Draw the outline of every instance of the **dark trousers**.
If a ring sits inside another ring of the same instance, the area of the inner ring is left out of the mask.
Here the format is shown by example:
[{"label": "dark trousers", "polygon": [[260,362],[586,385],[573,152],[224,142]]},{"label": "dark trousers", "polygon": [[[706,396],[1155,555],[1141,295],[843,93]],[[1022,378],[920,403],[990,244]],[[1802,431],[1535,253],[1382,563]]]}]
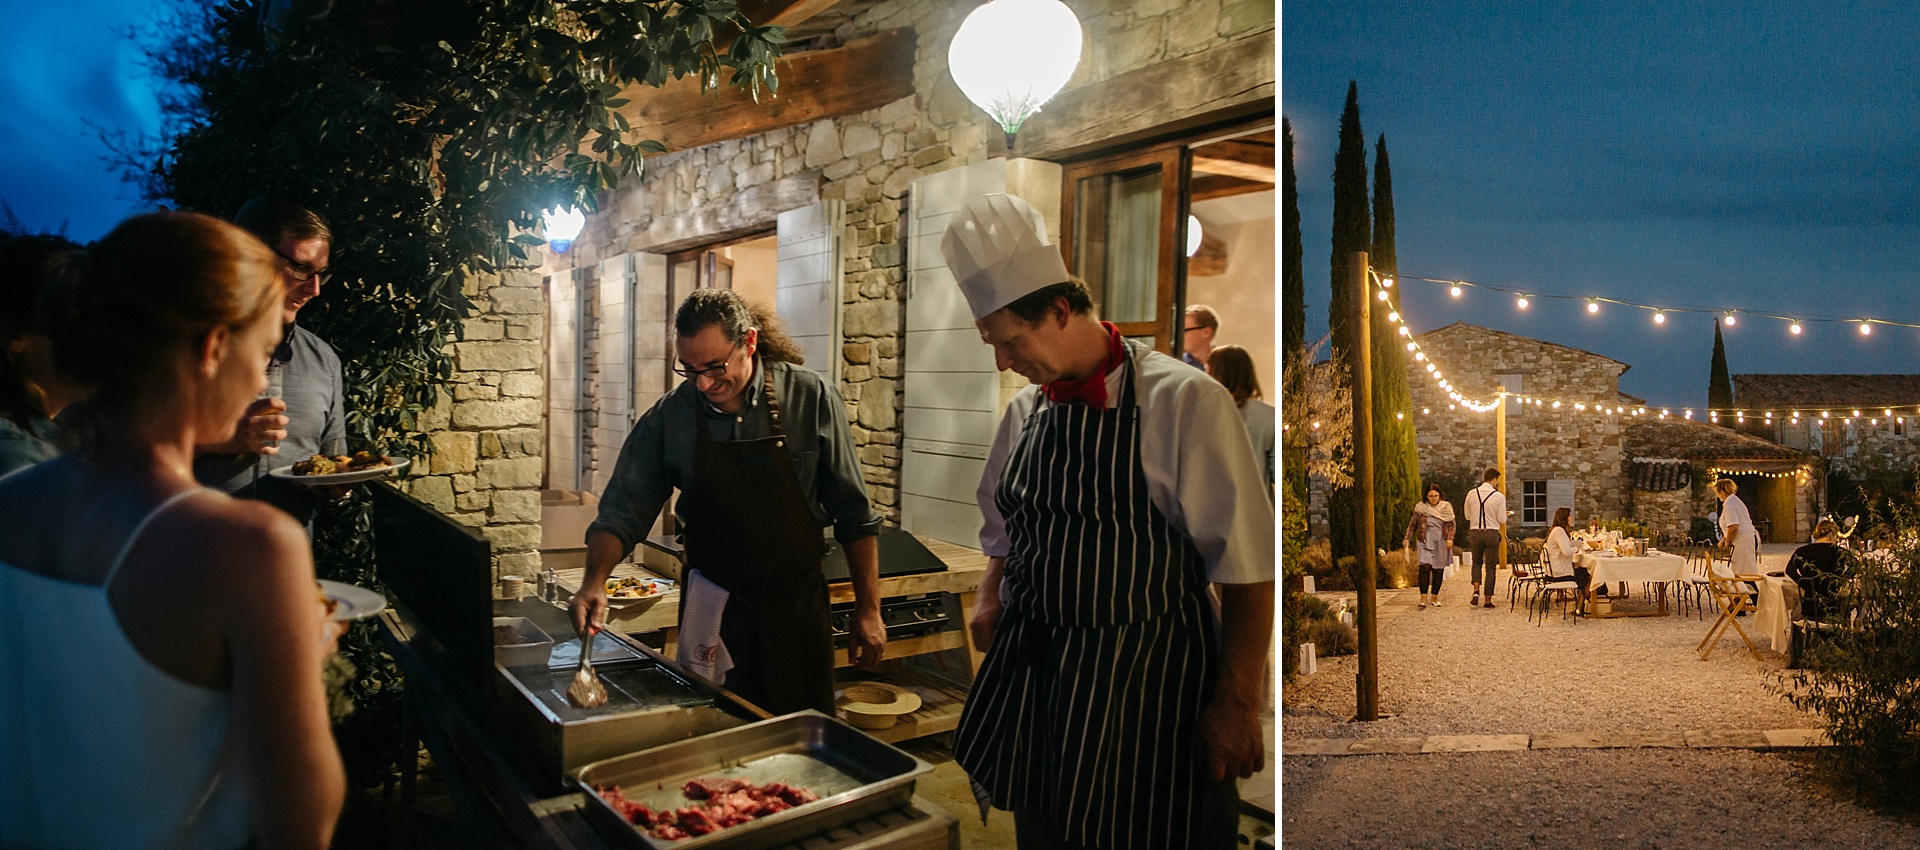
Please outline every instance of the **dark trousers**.
[{"label": "dark trousers", "polygon": [[1469,530],[1469,546],[1473,563],[1471,577],[1473,583],[1481,586],[1483,594],[1489,596],[1494,594],[1496,578],[1499,567],[1499,555],[1500,533],[1497,529]]},{"label": "dark trousers", "polygon": [[1429,593],[1435,595],[1439,593],[1444,579],[1445,567],[1437,567],[1426,564],[1420,564],[1418,572],[1418,583],[1420,590],[1423,594]]},{"label": "dark trousers", "polygon": [[[1191,846],[1195,850],[1238,850],[1239,800],[1237,780],[1228,779],[1220,782],[1205,784],[1201,792],[1203,797],[1200,823],[1196,824]],[[1060,840],[1059,831],[1045,813],[1016,810],[1014,814],[1016,830],[1016,845],[1019,850],[1099,850],[1089,845],[1069,844]]]}]

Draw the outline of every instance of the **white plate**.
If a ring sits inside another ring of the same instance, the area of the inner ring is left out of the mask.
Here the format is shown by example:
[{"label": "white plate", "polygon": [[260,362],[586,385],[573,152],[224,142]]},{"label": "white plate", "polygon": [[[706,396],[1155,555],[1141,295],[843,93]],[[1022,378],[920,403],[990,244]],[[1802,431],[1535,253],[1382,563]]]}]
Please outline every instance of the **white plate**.
[{"label": "white plate", "polygon": [[269,476],[309,485],[332,485],[358,483],[385,476],[389,473],[403,471],[410,465],[410,460],[403,457],[391,458],[391,465],[364,469],[350,472],[313,475],[296,475],[292,473],[293,464],[269,471]]},{"label": "white plate", "polygon": [[366,588],[330,580],[318,580],[322,593],[337,604],[331,618],[336,621],[349,621],[362,619],[376,615],[387,607],[387,601],[378,593]]},{"label": "white plate", "polygon": [[657,592],[649,595],[638,597],[622,597],[608,596],[610,607],[621,608],[637,603],[658,599],[676,590],[676,583],[669,579],[654,577],[639,577],[642,582],[655,588]]}]

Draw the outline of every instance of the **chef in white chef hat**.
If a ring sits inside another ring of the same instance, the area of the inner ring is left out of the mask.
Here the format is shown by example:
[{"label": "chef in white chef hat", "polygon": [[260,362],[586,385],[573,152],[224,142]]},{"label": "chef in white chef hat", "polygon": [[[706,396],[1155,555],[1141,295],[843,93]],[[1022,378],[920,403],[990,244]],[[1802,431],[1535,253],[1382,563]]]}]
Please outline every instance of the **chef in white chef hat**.
[{"label": "chef in white chef hat", "polygon": [[[1190,849],[1234,847],[1238,800],[1233,780],[1249,776],[1264,763],[1260,716],[1273,616],[1274,514],[1232,395],[1202,372],[1121,335],[1115,325],[1098,320],[1087,284],[1069,275],[1058,247],[1048,244],[1040,212],[1019,198],[995,193],[973,200],[952,217],[941,248],[999,369],[1018,373],[1036,384],[1015,395],[998,427],[976,495],[983,517],[982,550],[990,559],[968,628],[987,654],[957,729],[954,751],[984,805],[1013,811],[1018,832],[1070,846]],[[1221,611],[1217,616],[1205,592],[1210,582],[1220,585]],[[1100,659],[1129,658],[1125,677]],[[1167,687],[1139,688],[1141,681],[1170,683]]]}]

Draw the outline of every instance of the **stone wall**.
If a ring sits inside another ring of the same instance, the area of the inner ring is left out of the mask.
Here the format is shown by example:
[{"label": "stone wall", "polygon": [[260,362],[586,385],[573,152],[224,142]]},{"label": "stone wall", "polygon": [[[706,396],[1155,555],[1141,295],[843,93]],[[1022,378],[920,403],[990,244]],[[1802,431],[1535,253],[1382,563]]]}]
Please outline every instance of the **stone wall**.
[{"label": "stone wall", "polygon": [[537,574],[544,436],[540,428],[544,391],[541,372],[544,303],[537,270],[512,268],[497,275],[471,274],[463,289],[476,306],[459,339],[449,344],[456,371],[435,406],[421,414],[419,426],[436,447],[433,456],[419,461],[401,487],[410,494],[465,525],[478,529],[492,544],[496,576],[515,575],[531,577]]},{"label": "stone wall", "polygon": [[1690,533],[1692,518],[1696,515],[1688,487],[1674,490],[1658,492],[1634,489],[1631,494],[1631,514],[1634,521],[1659,533],[1684,537]]},{"label": "stone wall", "polygon": [[[1569,479],[1575,482],[1574,506],[1577,516],[1624,517],[1629,506],[1629,482],[1623,471],[1623,421],[1631,416],[1595,414],[1591,406],[1618,404],[1618,378],[1627,365],[1592,353],[1475,326],[1457,324],[1416,337],[1422,349],[1459,393],[1488,400],[1500,386],[1499,375],[1517,373],[1522,376],[1521,393],[1566,400],[1559,411],[1545,405],[1509,413],[1507,424],[1507,493],[1518,522],[1520,481],[1527,479]],[[1446,478],[1495,465],[1495,415],[1454,406],[1425,369],[1425,363],[1408,361],[1421,474],[1425,479]],[[1590,409],[1581,413],[1571,408],[1576,401],[1588,404]]]},{"label": "stone wall", "polygon": [[[947,70],[947,48],[970,6],[931,0],[897,0],[873,5],[837,29],[832,40],[842,43],[893,28],[911,27],[917,36],[913,96],[873,110],[651,158],[642,180],[630,181],[602,204],[568,254],[549,257],[549,269],[576,267],[628,252],[681,250],[774,227],[774,214],[821,199],[845,201],[842,295],[842,391],[867,484],[878,513],[898,523],[906,251],[905,214],[908,187],[915,178],[986,160],[997,128],[961,94]],[[1098,82],[1124,72],[1189,55],[1274,28],[1274,3],[1258,0],[1159,0],[1124,4],[1110,0],[1075,6],[1086,35],[1081,62],[1068,88]],[[644,410],[665,386],[635,396],[636,410]],[[645,340],[644,320],[637,320],[636,339]]]}]

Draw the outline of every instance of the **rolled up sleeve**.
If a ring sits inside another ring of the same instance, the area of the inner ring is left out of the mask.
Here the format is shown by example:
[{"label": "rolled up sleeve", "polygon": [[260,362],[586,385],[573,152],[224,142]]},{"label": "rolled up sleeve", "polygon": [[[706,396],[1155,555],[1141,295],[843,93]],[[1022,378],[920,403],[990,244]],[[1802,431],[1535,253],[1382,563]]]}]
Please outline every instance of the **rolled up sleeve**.
[{"label": "rolled up sleeve", "polygon": [[608,486],[602,495],[597,518],[585,532],[589,538],[596,532],[610,533],[620,540],[626,552],[643,541],[671,492],[672,487],[665,461],[665,401],[664,397],[631,431],[621,450]]},{"label": "rolled up sleeve", "polygon": [[836,388],[830,382],[821,381],[821,403],[816,406],[815,423],[819,437],[819,453],[816,486],[817,497],[833,525],[835,538],[843,544],[878,534],[882,519],[872,508],[846,418],[847,408]]}]

